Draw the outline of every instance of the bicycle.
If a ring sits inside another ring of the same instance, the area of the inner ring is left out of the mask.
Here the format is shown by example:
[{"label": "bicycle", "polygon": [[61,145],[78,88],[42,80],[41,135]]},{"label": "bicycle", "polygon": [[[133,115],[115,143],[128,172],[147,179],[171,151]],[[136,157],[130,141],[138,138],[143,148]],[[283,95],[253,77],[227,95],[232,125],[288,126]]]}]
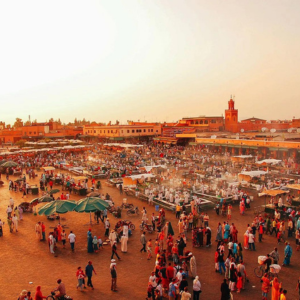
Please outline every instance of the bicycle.
[{"label": "bicycle", "polygon": [[276,272],[271,272],[270,268],[268,272],[265,271],[265,265],[260,265],[258,266],[254,269],[254,274],[255,272],[256,277],[261,278],[262,278],[265,273],[267,273],[270,280],[273,280],[276,276],[278,279],[278,276]]},{"label": "bicycle", "polygon": [[51,291],[51,295],[47,296],[47,298],[45,299],[50,300],[73,300],[73,298],[67,295],[62,296],[57,299],[55,296],[56,295],[54,291]]}]

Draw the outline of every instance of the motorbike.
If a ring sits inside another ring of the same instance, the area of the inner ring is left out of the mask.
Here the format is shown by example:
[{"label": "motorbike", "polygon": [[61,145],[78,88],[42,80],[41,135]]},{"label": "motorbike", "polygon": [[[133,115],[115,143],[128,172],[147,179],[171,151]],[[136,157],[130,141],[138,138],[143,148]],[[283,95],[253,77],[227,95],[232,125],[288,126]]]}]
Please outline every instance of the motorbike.
[{"label": "motorbike", "polygon": [[117,231],[117,229],[125,225],[127,225],[131,230],[135,230],[135,226],[131,221],[127,220],[121,220],[120,222],[119,220],[115,226],[115,230]]},{"label": "motorbike", "polygon": [[55,298],[56,293],[54,292],[56,291],[51,291],[51,295],[50,295],[45,299],[50,300],[73,300],[73,298],[67,295],[62,296],[58,298]]},{"label": "motorbike", "polygon": [[145,222],[141,222],[143,223],[139,226],[141,231],[146,231],[150,233],[152,233],[154,229],[153,230],[153,225],[147,224]]},{"label": "motorbike", "polygon": [[121,208],[128,209],[133,209],[134,207],[134,205],[132,204],[126,203],[122,203]]},{"label": "motorbike", "polygon": [[129,215],[136,215],[134,214],[139,215],[139,211],[138,207],[133,208],[135,209],[130,209],[127,211],[127,215],[131,216]]}]

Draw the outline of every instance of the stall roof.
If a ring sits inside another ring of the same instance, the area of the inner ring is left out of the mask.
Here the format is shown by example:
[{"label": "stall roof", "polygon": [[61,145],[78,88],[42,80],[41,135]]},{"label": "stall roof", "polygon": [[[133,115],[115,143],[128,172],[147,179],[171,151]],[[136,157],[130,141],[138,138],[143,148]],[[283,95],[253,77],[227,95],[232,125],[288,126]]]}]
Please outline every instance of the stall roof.
[{"label": "stall roof", "polygon": [[126,176],[132,179],[133,180],[137,179],[141,179],[142,177],[145,178],[151,178],[156,177],[152,174],[140,174],[138,175]]},{"label": "stall roof", "polygon": [[247,175],[251,177],[256,177],[267,174],[267,172],[263,171],[245,171],[238,174]]},{"label": "stall roof", "polygon": [[270,159],[266,159],[264,160],[258,161],[255,163],[260,164],[270,164],[274,165],[280,163],[281,161],[282,160]]}]

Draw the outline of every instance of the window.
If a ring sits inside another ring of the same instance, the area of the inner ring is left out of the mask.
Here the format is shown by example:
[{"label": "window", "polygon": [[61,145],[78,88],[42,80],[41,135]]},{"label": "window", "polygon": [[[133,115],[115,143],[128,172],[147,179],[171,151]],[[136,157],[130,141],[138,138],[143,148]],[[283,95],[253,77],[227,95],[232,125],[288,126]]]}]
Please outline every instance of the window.
[{"label": "window", "polygon": [[212,121],[211,119],[211,123],[215,124],[216,122],[217,121],[213,119]]},{"label": "window", "polygon": [[102,130],[100,130],[100,133],[102,133]]},{"label": "window", "polygon": [[203,120],[202,121],[201,119],[200,124],[203,124]]},{"label": "window", "polygon": [[94,133],[96,133],[96,130],[94,130]]},{"label": "window", "polygon": [[153,132],[153,129],[151,129],[151,132]]},{"label": "window", "polygon": [[108,130],[108,133],[110,133],[110,130]]},{"label": "window", "polygon": [[150,132],[150,129],[148,129],[148,132]]},{"label": "window", "polygon": [[132,130],[132,133],[135,133],[135,130]]},{"label": "window", "polygon": [[155,131],[158,132],[158,130]]},{"label": "window", "polygon": [[199,121],[197,121],[194,123],[198,125],[199,123]]},{"label": "window", "polygon": [[143,132],[146,132],[146,129],[144,129]]},{"label": "window", "polygon": [[208,120],[204,120],[206,121],[203,123],[208,124]]},{"label": "window", "polygon": [[123,133],[123,130],[120,131]]},{"label": "window", "polygon": [[36,134],[36,132],[33,133]]},{"label": "window", "polygon": [[104,132],[105,134],[105,129]]},{"label": "window", "polygon": [[130,133],[130,130],[127,130],[127,133]]},{"label": "window", "polygon": [[194,124],[194,121],[191,121],[191,124]]},{"label": "window", "polygon": [[31,133],[33,132],[29,132],[29,135],[33,134]]}]

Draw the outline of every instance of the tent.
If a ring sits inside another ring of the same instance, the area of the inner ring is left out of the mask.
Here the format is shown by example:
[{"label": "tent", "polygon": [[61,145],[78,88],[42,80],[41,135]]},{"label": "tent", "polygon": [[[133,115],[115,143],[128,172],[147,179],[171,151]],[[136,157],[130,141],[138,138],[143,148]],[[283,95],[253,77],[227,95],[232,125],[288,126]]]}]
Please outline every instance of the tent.
[{"label": "tent", "polygon": [[239,172],[238,177],[239,181],[245,181],[249,182],[253,177],[259,177],[268,173],[264,171],[245,171],[240,173]]}]

